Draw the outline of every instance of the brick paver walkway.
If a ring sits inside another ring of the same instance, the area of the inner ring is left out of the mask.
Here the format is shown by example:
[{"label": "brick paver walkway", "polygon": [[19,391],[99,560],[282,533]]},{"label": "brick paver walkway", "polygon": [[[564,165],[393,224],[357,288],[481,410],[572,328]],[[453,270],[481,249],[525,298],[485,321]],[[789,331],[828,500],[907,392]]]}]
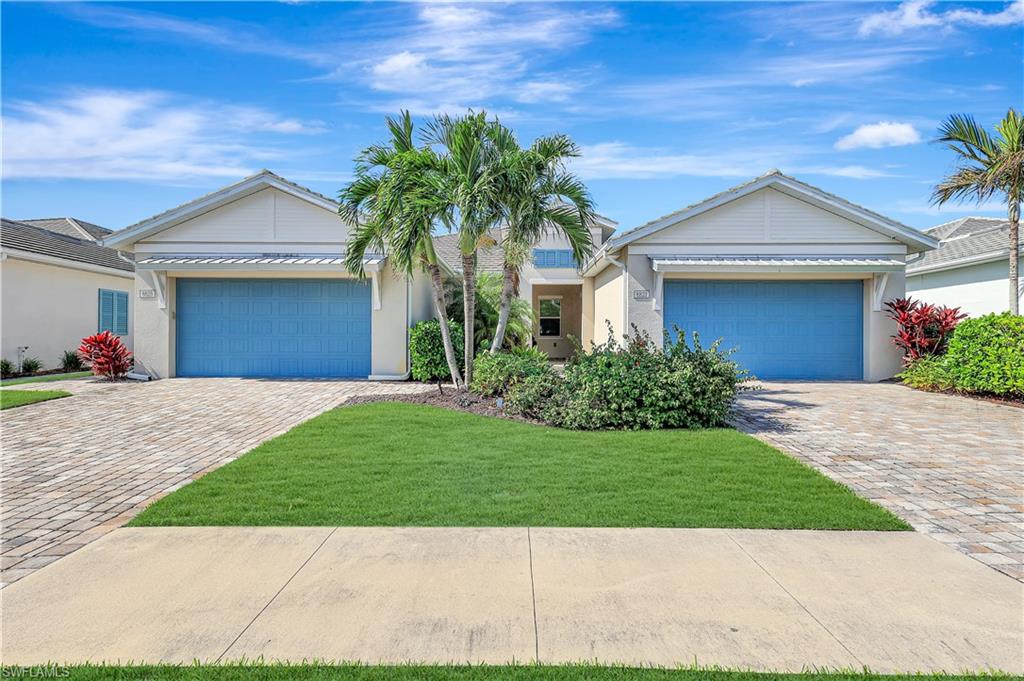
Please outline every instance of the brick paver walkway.
[{"label": "brick paver walkway", "polygon": [[230,461],[262,442],[356,395],[435,390],[422,384],[377,383],[362,381],[284,381],[229,379],[175,379],[146,383],[109,384],[88,379],[21,385],[18,389],[57,389],[71,391],[74,396],[4,411],[0,419],[2,425],[0,489],[0,583],[6,585],[78,548],[130,520],[149,503],[204,473]]},{"label": "brick paver walkway", "polygon": [[919,530],[1018,580],[1024,581],[1024,409],[961,397],[919,392],[894,383],[765,383],[762,389],[741,394],[734,425],[801,459],[866,498],[883,505]]}]

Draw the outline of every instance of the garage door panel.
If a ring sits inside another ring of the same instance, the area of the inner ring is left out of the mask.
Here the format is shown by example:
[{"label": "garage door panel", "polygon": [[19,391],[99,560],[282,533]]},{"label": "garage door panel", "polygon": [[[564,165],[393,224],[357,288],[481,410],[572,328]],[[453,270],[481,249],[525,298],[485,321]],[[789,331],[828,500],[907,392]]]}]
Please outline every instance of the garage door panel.
[{"label": "garage door panel", "polygon": [[363,282],[330,280],[247,280],[178,279],[177,286],[177,373],[182,376],[330,377],[366,377],[370,372],[370,343],[371,313],[369,285]]},{"label": "garage door panel", "polygon": [[862,281],[773,281],[681,280],[664,282],[664,311],[666,328],[672,331],[674,324],[688,334],[696,330],[705,346],[721,337],[723,348],[737,348],[734,358],[758,377],[768,379],[862,379],[863,325]]}]

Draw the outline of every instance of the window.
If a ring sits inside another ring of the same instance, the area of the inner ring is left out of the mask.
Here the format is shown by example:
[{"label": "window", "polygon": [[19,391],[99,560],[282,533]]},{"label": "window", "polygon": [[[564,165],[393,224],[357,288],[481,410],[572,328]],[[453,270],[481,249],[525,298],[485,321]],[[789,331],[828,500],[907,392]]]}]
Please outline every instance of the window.
[{"label": "window", "polygon": [[127,292],[99,289],[98,312],[98,332],[109,331],[115,334],[124,336],[128,334],[128,296]]},{"label": "window", "polygon": [[539,315],[540,337],[561,337],[561,303],[562,301],[560,297],[542,297],[539,301]]},{"label": "window", "polygon": [[535,267],[540,268],[557,268],[562,269],[567,268],[572,269],[577,268],[577,263],[571,250],[561,249],[534,249],[533,254]]}]

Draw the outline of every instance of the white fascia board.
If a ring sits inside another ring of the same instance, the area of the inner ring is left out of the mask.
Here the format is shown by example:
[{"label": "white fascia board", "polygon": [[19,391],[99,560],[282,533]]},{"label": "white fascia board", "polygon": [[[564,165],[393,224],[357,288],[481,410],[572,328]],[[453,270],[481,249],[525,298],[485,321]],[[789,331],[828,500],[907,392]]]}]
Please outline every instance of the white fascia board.
[{"label": "white fascia board", "polygon": [[1000,251],[992,251],[958,259],[935,264],[917,267],[908,266],[906,272],[907,276],[912,276],[960,268],[973,265],[997,261],[1009,258],[1009,249],[1004,249]]},{"label": "white fascia board", "polygon": [[877,216],[844,201],[835,199],[822,192],[778,175],[769,175],[678,212],[670,215],[609,241],[613,248],[618,248],[748,195],[769,187],[833,213],[880,233],[922,250],[935,249],[938,245],[938,240],[896,222]]},{"label": "white fascia board", "polygon": [[[308,272],[312,271],[335,272],[350,274],[344,266],[327,264],[311,265],[307,264],[273,263],[256,264],[252,263],[140,263],[136,266],[138,270],[157,271],[279,271]],[[371,271],[368,267],[367,271]]]},{"label": "white fascia board", "polygon": [[849,265],[835,264],[807,265],[788,265],[784,266],[752,263],[740,265],[736,264],[724,265],[709,264],[693,265],[678,265],[662,263],[652,260],[652,270],[659,273],[665,272],[670,273],[825,273],[832,272],[869,274],[874,273],[903,271],[904,267],[902,263],[867,265]]},{"label": "white fascia board", "polygon": [[271,175],[259,174],[153,217],[107,236],[100,243],[105,246],[114,248],[130,246],[139,240],[160,232],[182,222],[199,216],[210,211],[266,188],[273,188],[332,212],[336,212],[339,204],[316,195],[302,190]]},{"label": "white fascia board", "polygon": [[87,263],[36,253],[3,247],[2,252],[6,257],[56,266],[114,276],[130,279],[134,279],[134,272]]}]

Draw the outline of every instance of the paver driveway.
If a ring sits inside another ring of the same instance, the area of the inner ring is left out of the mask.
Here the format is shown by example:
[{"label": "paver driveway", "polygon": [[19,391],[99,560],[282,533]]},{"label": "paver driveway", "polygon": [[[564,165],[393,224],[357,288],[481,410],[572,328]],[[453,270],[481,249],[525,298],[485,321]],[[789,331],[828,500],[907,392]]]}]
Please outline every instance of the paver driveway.
[{"label": "paver driveway", "polygon": [[1024,581],[1024,409],[961,397],[915,391],[894,383],[763,383],[763,389],[740,394],[734,425],[801,459],[866,498],[885,506],[919,530],[1018,580]]},{"label": "paver driveway", "polygon": [[147,383],[110,384],[89,379],[22,385],[19,389],[68,390],[74,396],[2,412],[2,439],[0,581],[6,585],[76,549],[128,521],[153,500],[185,484],[202,473],[229,462],[264,441],[356,395],[423,391],[435,389],[421,384],[375,383],[366,381],[218,379],[173,379]]}]

